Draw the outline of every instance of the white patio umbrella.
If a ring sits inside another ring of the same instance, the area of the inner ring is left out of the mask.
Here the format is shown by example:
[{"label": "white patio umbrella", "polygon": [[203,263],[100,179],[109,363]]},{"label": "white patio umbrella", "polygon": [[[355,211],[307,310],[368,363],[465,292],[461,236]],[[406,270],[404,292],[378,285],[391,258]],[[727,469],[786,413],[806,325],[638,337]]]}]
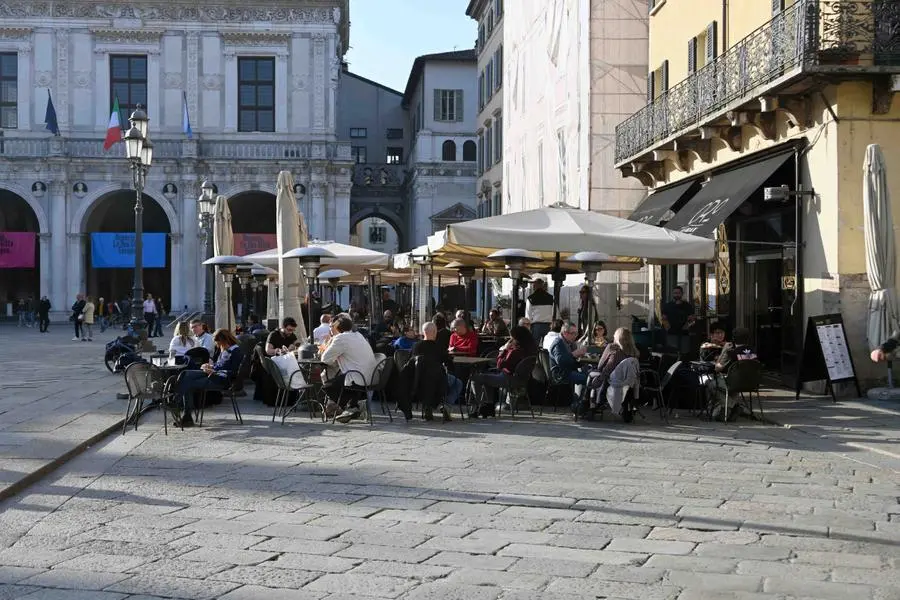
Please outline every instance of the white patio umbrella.
[{"label": "white patio umbrella", "polygon": [[[322,265],[331,268],[342,268],[354,275],[365,273],[366,269],[385,268],[389,267],[391,256],[384,253],[364,248],[330,241],[311,240],[305,245],[309,247],[321,247],[334,254],[334,258],[322,258]],[[270,266],[278,263],[281,253],[277,248],[247,255],[247,258],[260,265]]]},{"label": "white patio umbrella", "polygon": [[[214,256],[232,255],[234,251],[234,245],[231,216],[228,200],[225,196],[219,195],[216,199],[213,224],[214,246]],[[215,329],[227,328],[230,323],[235,323],[233,308],[230,303],[225,281],[217,269],[215,277]]]},{"label": "white patio umbrella", "polygon": [[868,279],[872,291],[869,299],[867,337],[870,348],[876,348],[886,341],[897,327],[900,316],[895,288],[896,284],[896,257],[891,204],[883,154],[879,145],[873,144],[867,147],[864,165],[864,225],[866,260]]},{"label": "white patio umbrella", "polygon": [[603,270],[626,267],[629,259],[645,259],[652,264],[680,264],[703,263],[713,260],[715,253],[715,240],[677,232],[600,213],[566,206],[551,206],[538,209],[501,215],[452,224],[445,230],[429,237],[428,247],[431,253],[439,256],[485,258],[496,250],[508,248],[521,248],[539,253],[542,259],[550,261],[583,251],[603,252],[622,261],[607,264]]},{"label": "white patio umbrella", "polygon": [[[293,317],[297,322],[297,337],[303,340],[307,335],[302,315],[302,303],[307,292],[305,283],[295,260],[280,258],[286,251],[299,247],[306,247],[308,236],[304,221],[298,211],[294,191],[294,181],[290,171],[281,171],[278,176],[276,187],[276,219],[277,245],[276,256],[279,274],[279,322],[286,317]],[[266,264],[254,258],[250,258],[257,264]]]}]

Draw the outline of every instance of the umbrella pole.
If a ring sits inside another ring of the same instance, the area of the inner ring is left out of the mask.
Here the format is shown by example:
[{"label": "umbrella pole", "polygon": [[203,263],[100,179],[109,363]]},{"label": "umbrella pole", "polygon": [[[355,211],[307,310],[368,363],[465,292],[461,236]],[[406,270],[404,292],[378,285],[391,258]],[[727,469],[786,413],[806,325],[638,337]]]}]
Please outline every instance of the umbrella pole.
[{"label": "umbrella pole", "polygon": [[487,289],[487,285],[486,269],[482,269],[482,305],[481,318],[483,324],[487,321],[487,300],[488,296]]},{"label": "umbrella pole", "polygon": [[554,271],[552,277],[554,284],[554,296],[553,315],[552,319],[557,320],[557,313],[560,300],[561,287],[560,270],[560,253],[556,252],[555,255]]},{"label": "umbrella pole", "polygon": [[372,318],[375,286],[374,283],[374,274],[369,270],[367,270],[368,298],[369,311],[367,311],[368,315],[368,328],[369,334],[371,337],[372,329]]}]

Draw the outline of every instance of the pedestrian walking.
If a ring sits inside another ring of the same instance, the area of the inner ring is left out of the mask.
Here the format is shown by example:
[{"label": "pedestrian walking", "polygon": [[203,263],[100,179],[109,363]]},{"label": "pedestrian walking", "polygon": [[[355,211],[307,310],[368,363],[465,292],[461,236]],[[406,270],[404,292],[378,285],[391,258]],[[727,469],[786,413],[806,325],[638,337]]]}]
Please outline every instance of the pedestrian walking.
[{"label": "pedestrian walking", "polygon": [[101,334],[109,327],[110,306],[103,297],[100,297],[97,302],[96,319],[100,327]]},{"label": "pedestrian walking", "polygon": [[157,311],[155,302],[153,298],[152,294],[147,294],[143,304],[144,319],[147,324],[148,337],[154,337],[155,320],[157,316]]},{"label": "pedestrian walking", "polygon": [[29,295],[25,303],[26,307],[26,323],[28,327],[33,328],[35,324],[35,304],[33,296]]},{"label": "pedestrian walking", "polygon": [[48,331],[50,321],[49,318],[49,313],[52,307],[48,297],[46,295],[41,298],[38,308],[40,332],[45,333]]},{"label": "pedestrian walking", "polygon": [[161,297],[157,297],[155,302],[156,312],[156,317],[154,330],[153,332],[155,337],[163,337],[163,327],[162,323],[163,317],[166,313],[164,305]]},{"label": "pedestrian walking", "polygon": [[[93,329],[95,318],[96,305],[91,296],[88,296],[82,313],[83,317],[83,324],[82,341],[92,341]],[[85,339],[85,332],[87,336]]]},{"label": "pedestrian walking", "polygon": [[70,319],[74,324],[75,332],[75,336],[72,341],[80,341],[82,337],[82,326],[83,316],[82,312],[86,303],[84,299],[84,295],[80,293],[76,295],[76,299],[71,308],[72,312]]},{"label": "pedestrian walking", "polygon": [[26,310],[25,301],[21,298],[17,301],[16,308],[16,313],[18,321],[17,323],[17,327],[26,327]]}]

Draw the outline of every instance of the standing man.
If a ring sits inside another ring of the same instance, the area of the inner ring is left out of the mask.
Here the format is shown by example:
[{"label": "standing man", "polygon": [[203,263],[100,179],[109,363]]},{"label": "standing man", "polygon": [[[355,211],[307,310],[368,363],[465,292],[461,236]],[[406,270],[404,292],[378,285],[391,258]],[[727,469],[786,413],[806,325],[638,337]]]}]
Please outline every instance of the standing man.
[{"label": "standing man", "polygon": [[155,324],[153,332],[156,337],[163,337],[162,319],[166,312],[163,304],[162,297],[157,297],[155,303],[156,311],[156,315]]},{"label": "standing man", "polygon": [[35,321],[35,302],[33,296],[29,295],[26,301],[26,321],[28,327],[33,328]]},{"label": "standing man", "polygon": [[527,297],[525,315],[531,322],[531,331],[535,340],[539,343],[544,336],[550,331],[550,327],[553,316],[554,297],[546,291],[546,285],[543,279],[535,279],[532,283],[532,294]]},{"label": "standing man", "polygon": [[667,345],[676,348],[680,351],[688,351],[685,347],[689,341],[688,330],[695,321],[693,304],[683,299],[684,291],[681,286],[676,286],[673,290],[673,300],[664,304],[662,312],[669,325],[667,340]]},{"label": "standing man", "polygon": [[110,307],[103,297],[99,297],[98,300],[96,310],[96,317],[99,324],[101,333],[105,331],[109,326],[108,317],[110,313]]},{"label": "standing man", "polygon": [[41,298],[38,308],[40,332],[44,333],[48,331],[49,323],[49,313],[51,309],[51,304],[48,297],[46,295]]},{"label": "standing man", "polygon": [[393,300],[390,296],[390,291],[387,289],[382,289],[382,310],[386,312],[390,311],[392,315],[399,315],[400,311],[400,308],[397,302]]},{"label": "standing man", "polygon": [[147,324],[147,330],[149,338],[155,337],[154,333],[155,321],[157,314],[156,304],[153,298],[152,294],[147,294],[143,304],[144,319]]},{"label": "standing man", "polygon": [[82,313],[86,303],[83,294],[80,293],[76,295],[76,300],[71,307],[72,313],[69,320],[73,321],[75,330],[75,336],[72,341],[81,341],[82,337],[82,321],[83,317]]}]

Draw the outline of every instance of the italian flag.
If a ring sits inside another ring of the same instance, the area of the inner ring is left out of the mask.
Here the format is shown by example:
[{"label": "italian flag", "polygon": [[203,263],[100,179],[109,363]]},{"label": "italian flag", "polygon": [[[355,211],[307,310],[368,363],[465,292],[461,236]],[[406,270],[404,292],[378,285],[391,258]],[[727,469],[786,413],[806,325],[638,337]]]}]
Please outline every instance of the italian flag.
[{"label": "italian flag", "polygon": [[114,101],[114,105],[110,116],[107,133],[104,142],[104,150],[108,150],[117,142],[121,141],[123,138],[120,120],[120,109],[117,96]]}]

